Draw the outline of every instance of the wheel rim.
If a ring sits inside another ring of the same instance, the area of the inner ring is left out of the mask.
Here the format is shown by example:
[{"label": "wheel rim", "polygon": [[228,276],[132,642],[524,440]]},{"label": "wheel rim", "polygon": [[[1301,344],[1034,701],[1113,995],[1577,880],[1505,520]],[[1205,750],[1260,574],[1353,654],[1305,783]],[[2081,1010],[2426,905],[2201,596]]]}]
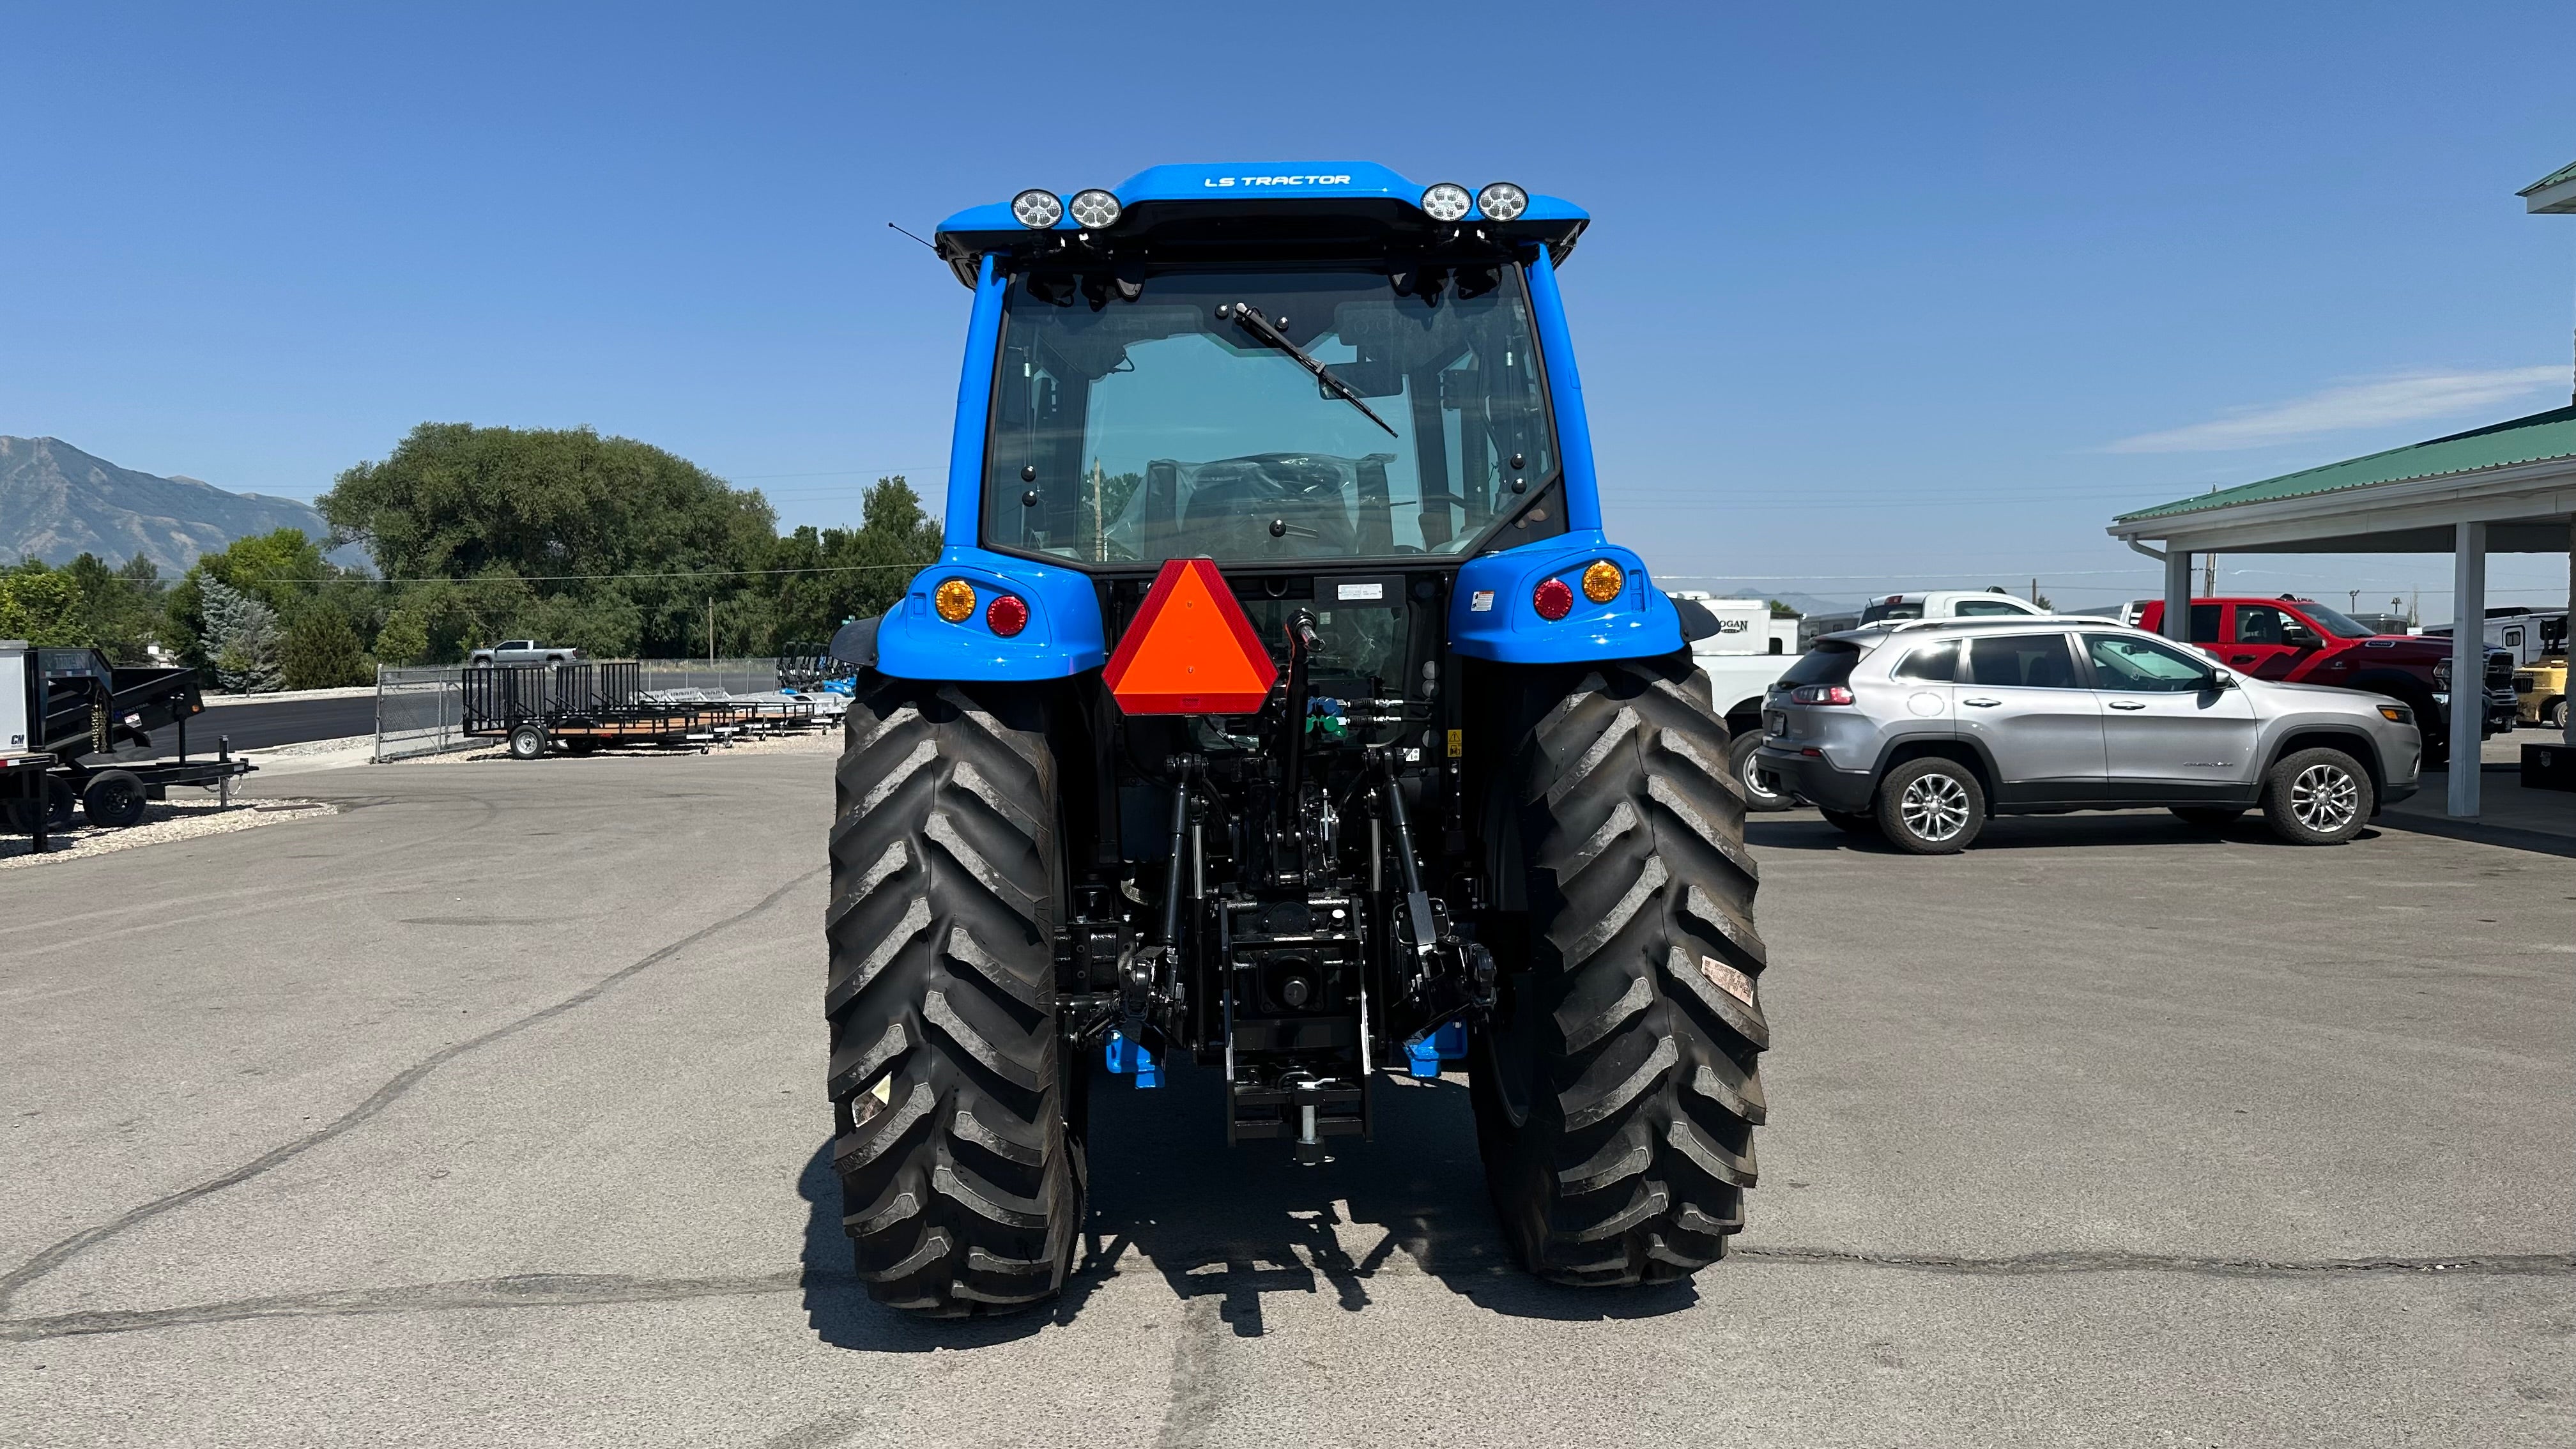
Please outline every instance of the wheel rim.
[{"label": "wheel rim", "polygon": [[2290,795],[2291,812],[2304,828],[2328,835],[2344,828],[2358,816],[2359,786],[2349,770],[2330,764],[2316,764],[2300,772],[2293,783]]},{"label": "wheel rim", "polygon": [[1899,798],[1899,815],[1910,832],[1924,841],[1937,843],[1951,840],[1963,833],[1969,819],[1969,798],[1962,783],[1950,775],[1930,772],[1906,784]]},{"label": "wheel rim", "polygon": [[1764,788],[1760,781],[1756,755],[1748,751],[1743,760],[1739,771],[1743,788],[1748,798],[1767,803],[1775,798],[1774,793]]}]

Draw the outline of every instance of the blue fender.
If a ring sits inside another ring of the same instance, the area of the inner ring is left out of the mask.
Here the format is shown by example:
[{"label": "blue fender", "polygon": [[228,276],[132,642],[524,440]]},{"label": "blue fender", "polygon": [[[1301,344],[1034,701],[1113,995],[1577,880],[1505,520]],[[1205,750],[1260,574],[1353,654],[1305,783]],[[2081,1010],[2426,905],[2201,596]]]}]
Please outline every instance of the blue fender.
[{"label": "blue fender", "polygon": [[[1077,571],[977,548],[952,546],[944,550],[938,563],[914,577],[904,597],[884,615],[875,635],[875,668],[885,676],[931,681],[1035,681],[1062,678],[1101,666],[1107,658],[1099,602],[1091,580]],[[976,591],[976,606],[963,621],[942,620],[932,607],[933,592],[948,579],[962,579]],[[993,598],[1004,592],[1018,596],[1029,608],[1029,621],[1015,637],[996,635],[984,617]]]},{"label": "blue fender", "polygon": [[[1449,633],[1452,650],[1460,655],[1514,664],[1556,664],[1654,657],[1679,651],[1685,643],[1679,617],[1671,601],[1651,584],[1644,564],[1635,551],[1613,544],[1596,528],[1479,556],[1462,566],[1450,604]],[[1591,564],[1606,559],[1626,573],[1622,590],[1607,603],[1595,604],[1583,595],[1580,577]],[[1562,578],[1573,592],[1574,606],[1565,618],[1551,622],[1538,614],[1533,599],[1535,590],[1549,577]]]}]

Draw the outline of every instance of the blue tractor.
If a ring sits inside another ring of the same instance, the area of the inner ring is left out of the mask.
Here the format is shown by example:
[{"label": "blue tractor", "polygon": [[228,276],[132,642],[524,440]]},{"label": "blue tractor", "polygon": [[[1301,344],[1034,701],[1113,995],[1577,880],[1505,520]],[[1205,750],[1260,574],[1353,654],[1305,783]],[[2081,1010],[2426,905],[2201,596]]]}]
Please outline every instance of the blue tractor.
[{"label": "blue tractor", "polygon": [[1511,184],[1417,186],[1372,163],[1156,166],[1111,189],[1027,192],[947,219],[935,247],[973,296],[946,497],[944,553],[885,615],[844,627],[830,653],[858,670],[838,779],[827,934],[833,1152],[860,1272],[883,1302],[942,1316],[1012,1311],[1053,1297],[1073,1270],[1084,1210],[1086,1105],[1095,1076],[1153,1087],[1183,1059],[1223,1077],[1229,1140],[1315,1162],[1367,1140],[1376,1076],[1464,1074],[1501,1229],[1531,1271],[1564,1284],[1633,1285],[1680,1279],[1722,1257],[1755,1176],[1762,948],[1726,731],[1688,654],[1686,615],[1604,531],[1588,427],[1556,277],[1589,220],[1581,209]]}]

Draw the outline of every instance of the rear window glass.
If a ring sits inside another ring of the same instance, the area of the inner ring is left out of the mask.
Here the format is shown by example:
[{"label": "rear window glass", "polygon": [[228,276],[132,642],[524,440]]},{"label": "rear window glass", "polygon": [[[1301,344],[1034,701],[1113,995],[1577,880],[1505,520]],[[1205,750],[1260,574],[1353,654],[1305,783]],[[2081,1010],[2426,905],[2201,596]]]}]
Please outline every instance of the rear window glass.
[{"label": "rear window glass", "polygon": [[1958,653],[1957,641],[1945,641],[1917,649],[1903,660],[1893,673],[1893,678],[1903,681],[1949,683],[1955,678]]},{"label": "rear window glass", "polygon": [[1847,683],[1861,655],[1860,647],[1849,642],[1827,641],[1819,644],[1801,657],[1782,677],[1780,682],[1787,686],[1816,685],[1834,685]]},{"label": "rear window glass", "polygon": [[1924,610],[1921,602],[1910,602],[1899,600],[1892,600],[1867,605],[1861,616],[1861,622],[1868,623],[1892,619],[1899,620],[1923,618]]},{"label": "rear window glass", "polygon": [[2030,635],[1976,638],[1970,645],[1968,683],[1986,687],[2079,688],[2071,648],[2063,634]]},{"label": "rear window glass", "polygon": [[1956,617],[1970,617],[2017,616],[2026,615],[2028,611],[2012,604],[1997,602],[1971,600],[1960,602],[1955,609]]},{"label": "rear window glass", "polygon": [[2220,643],[2220,620],[2221,606],[2216,604],[2193,604],[2190,608],[2190,643]]}]

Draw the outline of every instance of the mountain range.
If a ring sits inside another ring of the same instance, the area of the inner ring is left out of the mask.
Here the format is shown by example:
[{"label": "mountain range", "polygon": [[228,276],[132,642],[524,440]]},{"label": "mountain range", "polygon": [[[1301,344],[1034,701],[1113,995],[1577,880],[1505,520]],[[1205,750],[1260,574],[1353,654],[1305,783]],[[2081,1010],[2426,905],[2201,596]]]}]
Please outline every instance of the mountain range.
[{"label": "mountain range", "polygon": [[329,526],[312,506],[295,500],[231,492],[187,476],[164,477],[122,468],[56,439],[0,436],[0,562],[29,557],[60,565],[86,551],[115,566],[140,553],[169,575],[185,571],[203,553],[219,551],[238,538],[294,526],[316,540],[328,540]]}]

